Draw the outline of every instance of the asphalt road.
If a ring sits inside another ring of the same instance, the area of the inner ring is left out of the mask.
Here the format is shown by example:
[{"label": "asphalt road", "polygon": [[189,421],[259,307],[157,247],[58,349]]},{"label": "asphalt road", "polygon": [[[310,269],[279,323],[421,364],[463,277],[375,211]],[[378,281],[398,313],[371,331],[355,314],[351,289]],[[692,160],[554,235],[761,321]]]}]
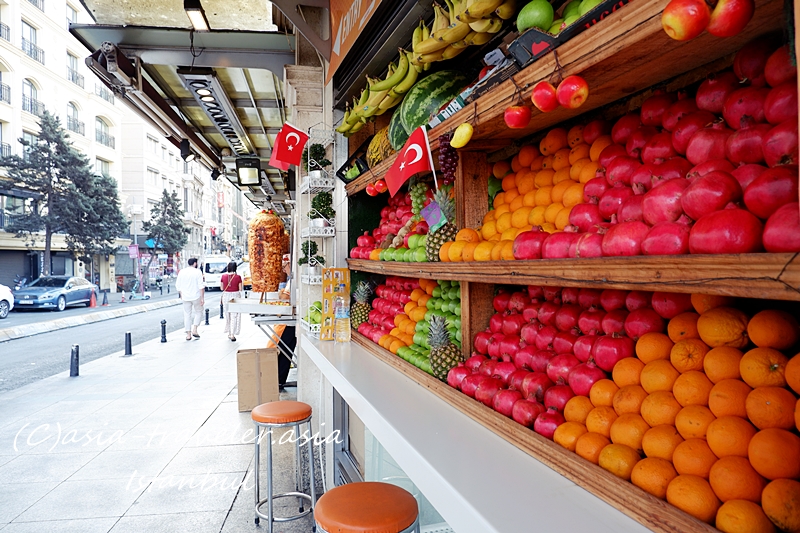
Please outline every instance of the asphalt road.
[{"label": "asphalt road", "polygon": [[[81,364],[124,350],[124,340],[125,332],[131,331],[133,346],[151,339],[160,337],[161,330],[160,321],[167,320],[167,333],[182,329],[183,325],[182,306],[178,305],[105,321],[69,328],[0,343],[0,392],[12,390],[32,382],[69,370],[72,344],[79,344]],[[210,320],[219,320],[218,298],[208,298],[206,307],[210,310]],[[55,313],[35,313],[28,311],[20,315],[40,315],[40,320],[52,320]],[[0,327],[7,326],[11,317],[0,322]],[[63,315],[71,311],[66,311],[57,315]]]}]

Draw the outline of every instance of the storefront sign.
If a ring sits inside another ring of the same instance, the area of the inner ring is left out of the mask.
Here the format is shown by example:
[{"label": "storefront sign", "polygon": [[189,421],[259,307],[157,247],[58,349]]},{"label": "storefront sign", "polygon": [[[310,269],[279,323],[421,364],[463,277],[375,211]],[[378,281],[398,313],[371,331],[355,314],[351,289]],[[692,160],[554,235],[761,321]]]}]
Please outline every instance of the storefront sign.
[{"label": "storefront sign", "polygon": [[139,257],[139,248],[137,244],[133,244],[128,246],[128,250],[129,256],[130,258],[134,259]]},{"label": "storefront sign", "polygon": [[331,34],[332,44],[330,62],[326,80],[326,84],[330,81],[333,75],[375,12],[382,0],[330,0]]},{"label": "storefront sign", "polygon": [[224,192],[218,192],[217,195],[217,204],[218,208],[223,208],[225,205],[225,199]]}]

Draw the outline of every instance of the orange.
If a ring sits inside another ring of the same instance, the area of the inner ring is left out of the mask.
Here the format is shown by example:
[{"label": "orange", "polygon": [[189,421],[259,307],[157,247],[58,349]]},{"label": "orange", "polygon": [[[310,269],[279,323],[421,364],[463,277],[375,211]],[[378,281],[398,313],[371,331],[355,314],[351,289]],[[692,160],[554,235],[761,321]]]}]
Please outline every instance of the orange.
[{"label": "orange", "polygon": [[544,216],[546,211],[546,207],[542,205],[537,205],[531,212],[528,219],[528,223],[537,226],[542,226],[545,222]]},{"label": "orange", "polygon": [[786,531],[800,531],[800,482],[788,479],[778,479],[769,483],[762,492],[762,508],[771,521],[779,528]]},{"label": "orange", "polygon": [[[507,191],[506,190],[505,199],[505,203],[507,204],[511,204],[516,197],[519,196],[519,192],[517,188],[513,188]],[[510,206],[509,209],[510,211]]]},{"label": "orange", "polygon": [[590,151],[590,157],[592,161],[598,161],[601,153],[605,148],[613,143],[610,135],[604,135],[597,138],[591,146]]},{"label": "orange", "polygon": [[759,505],[749,501],[743,500],[730,500],[722,505],[717,511],[715,527],[724,533],[772,533],[776,532],[776,528]]},{"label": "orange", "polygon": [[[501,186],[503,191],[508,192],[508,191],[516,188],[516,171],[507,175],[502,179]],[[506,203],[510,200],[506,199]]]},{"label": "orange", "polygon": [[541,168],[544,169],[552,169],[552,165],[554,157],[553,155],[549,155],[543,158]]},{"label": "orange", "polygon": [[520,150],[518,154],[519,162],[522,167],[530,167],[535,158],[540,155],[539,150],[535,146],[531,145],[524,145]]},{"label": "orange", "polygon": [[708,479],[712,466],[716,463],[718,459],[704,439],[687,439],[676,447],[672,460],[677,472],[682,475],[693,475]]},{"label": "orange", "polygon": [[492,170],[494,177],[498,179],[502,179],[507,173],[511,171],[511,167],[509,161],[498,161],[493,165]]},{"label": "orange", "polygon": [[518,172],[522,167],[519,162],[519,157],[517,156],[513,156],[511,162],[511,170],[514,172]]},{"label": "orange", "polygon": [[457,262],[462,260],[462,254],[465,247],[467,243],[463,241],[457,241],[452,243],[448,250],[448,256],[449,260],[453,262]]},{"label": "orange", "polygon": [[673,393],[676,399],[682,406],[695,405],[700,405],[707,406],[710,392],[714,385],[703,372],[694,370],[685,373],[678,377],[673,386]]},{"label": "orange", "polygon": [[497,231],[501,233],[511,228],[512,214],[510,211],[499,215],[497,215],[495,226]]},{"label": "orange", "polygon": [[570,185],[563,194],[562,203],[567,207],[572,207],[581,203],[583,203],[584,189],[584,185],[581,183],[577,183],[570,181]]},{"label": "orange", "polygon": [[728,456],[720,459],[711,467],[709,481],[718,498],[724,502],[731,500],[746,500],[757,503],[761,502],[762,492],[767,483],[766,479],[758,474],[746,458],[735,456]]},{"label": "orange", "polygon": [[406,345],[403,341],[399,339],[394,339],[391,343],[389,347],[389,351],[394,354],[396,354],[398,349]]},{"label": "orange", "polygon": [[463,248],[461,260],[467,262],[474,261],[474,251],[479,243],[475,242],[467,242]]},{"label": "orange", "polygon": [[[742,418],[734,416],[724,416],[718,418],[709,425],[707,430],[706,439],[711,449],[718,457],[735,456],[748,457],[748,446],[751,440],[758,430],[749,422]],[[800,455],[797,460],[800,461]]]},{"label": "orange", "polygon": [[568,421],[558,426],[555,431],[553,437],[554,442],[569,450],[574,452],[576,448],[578,438],[587,432],[586,428],[582,423]]},{"label": "orange", "polygon": [[667,489],[666,499],[669,503],[700,520],[709,524],[713,523],[721,503],[714,493],[709,483],[701,477],[690,475],[680,475],[671,481]]},{"label": "orange", "polygon": [[642,362],[646,364],[656,360],[669,359],[671,350],[674,344],[668,336],[662,333],[654,332],[648,332],[641,336],[637,342],[635,347],[636,355]]},{"label": "orange", "polygon": [[514,260],[513,249],[513,240],[504,240],[503,243],[504,243],[503,247],[501,251],[501,260]]},{"label": "orange", "polygon": [[639,385],[641,372],[645,365],[641,360],[633,357],[627,357],[617,362],[614,367],[612,373],[612,380],[621,388],[630,385]]},{"label": "orange", "polygon": [[567,181],[572,181],[570,177],[571,167],[565,167],[557,170],[553,177],[553,184],[555,185]]},{"label": "orange", "polygon": [[553,186],[548,186],[541,187],[536,190],[535,197],[535,205],[545,207],[552,203],[552,195]]},{"label": "orange", "polygon": [[758,429],[779,428],[791,430],[796,426],[794,418],[796,402],[795,396],[785,388],[779,387],[757,387],[746,397],[746,410],[748,418]]},{"label": "orange", "polygon": [[682,409],[675,418],[675,427],[684,439],[696,438],[705,439],[708,427],[716,418],[708,407],[700,405],[690,405]]},{"label": "orange", "polygon": [[742,348],[748,344],[747,329],[748,320],[746,314],[740,310],[729,307],[716,307],[701,314],[697,324],[699,334],[701,339],[710,347],[727,346]]},{"label": "orange", "polygon": [[509,209],[512,213],[513,212],[517,210],[521,207],[523,206],[524,198],[524,193],[521,193],[513,199],[510,203],[509,205]]},{"label": "orange", "polygon": [[517,188],[520,195],[523,196],[530,192],[534,190],[535,185],[534,180],[536,172],[530,171],[523,171],[517,176],[516,180]]},{"label": "orange", "polygon": [[795,429],[799,430],[800,432],[800,400],[799,398],[795,406],[795,411],[794,415],[795,421]]},{"label": "orange", "polygon": [[569,153],[569,164],[574,165],[578,160],[589,158],[590,146],[584,143],[582,143],[573,146]]},{"label": "orange", "polygon": [[554,224],[549,222],[545,222],[540,226],[542,230],[551,234],[557,232],[557,229]]},{"label": "orange", "polygon": [[577,455],[595,464],[598,464],[600,454],[603,449],[611,443],[608,437],[598,433],[589,432],[580,436],[577,441],[575,451]]},{"label": "orange", "polygon": [[697,329],[697,321],[700,315],[692,312],[684,312],[672,318],[668,324],[668,333],[671,340],[676,343],[682,340],[691,338],[696,339],[700,338]]},{"label": "orange", "polygon": [[586,422],[586,426],[589,432],[598,433],[606,437],[610,437],[610,429],[612,424],[618,417],[613,408],[606,406],[599,406],[601,407],[596,407],[587,415]]},{"label": "orange", "polygon": [[641,413],[644,419],[650,426],[654,426],[666,424],[674,425],[675,419],[681,409],[681,405],[677,402],[672,392],[666,391],[657,391],[648,395],[643,402],[641,408]]},{"label": "orange", "polygon": [[709,351],[709,347],[700,339],[686,339],[677,342],[671,351],[670,356],[670,360],[675,369],[682,373],[692,370],[703,370],[703,361],[705,354]]},{"label": "orange", "polygon": [[785,311],[775,310],[765,310],[758,313],[750,319],[747,328],[747,332],[750,339],[756,346],[773,348],[779,350],[785,350],[795,345],[800,339],[800,325],[794,316]]},{"label": "orange", "polygon": [[631,474],[631,482],[638,487],[658,498],[662,499],[666,499],[666,493],[669,483],[678,475],[670,461],[663,459],[653,457],[640,460],[634,468]]},{"label": "orange", "polygon": [[790,359],[785,368],[785,378],[789,387],[796,393],[800,394],[800,357],[795,356]]},{"label": "orange", "polygon": [[610,427],[610,438],[613,443],[622,444],[626,445],[636,450],[639,454],[643,453],[642,444],[643,435],[652,427],[638,414],[628,413],[619,416]]},{"label": "orange", "polygon": [[632,472],[635,466],[641,458],[639,454],[631,447],[621,444],[612,443],[607,446],[601,451],[598,462],[599,466],[615,475],[621,479],[630,480]]},{"label": "orange", "polygon": [[591,387],[589,397],[592,403],[595,407],[608,406],[608,407],[613,406],[613,398],[619,388],[614,382],[608,379],[602,379],[594,383]]},{"label": "orange", "polygon": [[534,207],[536,204],[535,200],[538,189],[533,189],[526,193],[523,198],[523,206],[527,206]]},{"label": "orange", "polygon": [[511,227],[503,232],[500,236],[501,241],[502,240],[514,240],[520,231],[520,229],[518,228]]},{"label": "orange", "polygon": [[570,168],[570,179],[577,182],[580,181],[581,172],[584,167],[587,163],[591,163],[591,161],[587,156],[586,158],[575,161]]},{"label": "orange", "polygon": [[500,240],[494,243],[491,253],[491,261],[497,261],[501,259],[502,251],[505,246],[505,241]]},{"label": "orange", "polygon": [[629,413],[640,414],[641,404],[648,395],[646,391],[639,385],[629,385],[620,388],[614,396],[613,401],[613,408],[618,415]]},{"label": "orange", "polygon": [[496,223],[493,219],[485,222],[481,228],[481,234],[484,240],[488,240],[493,236],[498,234],[496,227]]},{"label": "orange", "polygon": [[781,478],[800,478],[800,437],[788,431],[777,428],[768,428],[756,433],[749,442],[747,457],[756,471],[761,475],[770,480]]},{"label": "orange", "polygon": [[553,202],[562,203],[563,197],[565,192],[574,182],[568,179],[558,183],[553,186],[551,193],[551,198]]},{"label": "orange", "polygon": [[570,148],[562,148],[553,154],[554,156],[552,169],[556,171],[569,167],[570,163],[569,162]]},{"label": "orange", "polygon": [[413,290],[410,296],[410,299],[415,302],[417,302],[420,298],[426,294],[426,293],[423,289],[419,288]]},{"label": "orange", "polygon": [[410,300],[404,307],[404,311],[407,315],[411,316],[410,315],[411,310],[415,308],[417,305],[415,301],[414,300]]},{"label": "orange", "polygon": [[469,228],[464,228],[457,232],[455,240],[457,241],[474,242],[476,243],[481,241],[481,237],[476,230]]},{"label": "orange", "polygon": [[496,194],[492,203],[493,208],[497,209],[500,206],[506,203],[505,200],[505,195],[504,191],[501,191]]},{"label": "orange", "polygon": [[555,153],[559,150],[568,146],[567,131],[562,128],[554,128],[547,133],[540,143],[540,150],[543,155],[547,156]]},{"label": "orange", "polygon": [[705,356],[703,369],[709,379],[714,383],[718,383],[725,379],[739,379],[741,376],[739,369],[740,362],[743,355],[741,351],[735,348],[723,346],[711,349]]},{"label": "orange", "polygon": [[567,137],[569,147],[574,147],[585,143],[583,136],[583,132],[584,126],[579,124],[574,126],[567,132]]},{"label": "orange", "polygon": [[785,377],[785,368],[788,362],[788,358],[778,351],[771,348],[756,348],[749,351],[742,357],[739,368],[743,380],[752,387],[769,386],[778,386],[783,387],[787,385]]},{"label": "orange", "polygon": [[585,424],[587,416],[594,407],[589,398],[582,396],[575,396],[566,403],[564,410],[564,419],[571,422],[577,422],[581,424]]},{"label": "orange", "polygon": [[528,207],[522,206],[512,212],[511,221],[512,227],[519,229],[523,228],[528,225],[528,218],[530,213],[533,209],[533,207]]},{"label": "orange", "polygon": [[558,230],[564,230],[569,223],[569,219],[572,208],[570,207],[565,207],[557,213],[555,221],[555,225]]},{"label": "orange", "polygon": [[535,172],[542,169],[543,168],[543,164],[545,157],[541,155],[534,159],[530,166],[531,170]]},{"label": "orange", "polygon": [[583,165],[580,171],[579,178],[579,183],[585,184],[589,181],[597,177],[597,172],[600,167],[598,162],[594,161],[590,161],[590,162]]},{"label": "orange", "polygon": [[674,452],[678,445],[685,441],[684,440],[673,425],[659,425],[652,428],[646,432],[643,438],[642,445],[644,452],[647,457],[658,457],[672,462]]},{"label": "orange", "polygon": [[439,257],[442,262],[450,262],[449,255],[449,248],[452,246],[453,242],[446,242],[442,244],[439,250]]},{"label": "orange", "polygon": [[473,259],[476,261],[487,261],[491,260],[491,253],[495,243],[489,241],[485,241],[478,244],[473,253]]},{"label": "orange", "polygon": [[702,314],[711,309],[724,306],[731,307],[735,302],[735,298],[726,296],[701,294],[691,294],[691,303],[697,313]]},{"label": "orange", "polygon": [[377,248],[373,249],[370,253],[369,259],[372,260],[380,260],[380,255],[381,249]]},{"label": "orange", "polygon": [[658,391],[671,391],[674,383],[677,378],[679,373],[669,360],[658,359],[647,363],[642,370],[640,377],[642,386],[649,394]]},{"label": "orange", "polygon": [[553,185],[553,178],[556,172],[550,168],[545,168],[542,170],[538,171],[534,179],[535,181],[535,187],[539,188]]},{"label": "orange", "polygon": [[564,207],[561,203],[555,202],[546,207],[545,214],[545,220],[550,223],[554,223],[556,219],[558,214]]},{"label": "orange", "polygon": [[709,400],[708,405],[713,414],[718,417],[727,416],[738,416],[742,418],[747,418],[746,407],[746,398],[752,390],[747,384],[737,379],[725,379],[714,385],[709,394]]}]

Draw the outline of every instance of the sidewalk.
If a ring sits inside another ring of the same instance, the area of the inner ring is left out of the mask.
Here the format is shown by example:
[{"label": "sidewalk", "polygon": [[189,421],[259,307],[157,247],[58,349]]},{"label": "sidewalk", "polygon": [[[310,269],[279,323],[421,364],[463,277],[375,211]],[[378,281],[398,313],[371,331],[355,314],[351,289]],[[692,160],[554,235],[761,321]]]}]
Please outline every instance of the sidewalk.
[{"label": "sidewalk", "polygon": [[[186,342],[180,330],[169,335],[167,344],[157,339],[135,346],[131,358],[117,353],[80,366],[80,377],[72,378],[63,373],[0,395],[0,532],[13,533],[48,531],[57,533],[158,532],[230,533],[265,531],[265,522],[256,528],[253,519],[252,465],[253,461],[252,424],[249,413],[238,413],[236,363],[236,349],[264,346],[267,338],[247,317],[243,317],[242,332],[234,344],[222,333],[223,323],[217,320],[210,326],[201,326],[200,340]],[[274,445],[275,492],[294,490],[294,443]],[[298,521],[275,525],[275,533],[311,532],[313,523],[309,516]],[[284,498],[276,506],[281,517],[297,509],[294,498]],[[294,399],[297,391],[290,387],[281,399]]]}]

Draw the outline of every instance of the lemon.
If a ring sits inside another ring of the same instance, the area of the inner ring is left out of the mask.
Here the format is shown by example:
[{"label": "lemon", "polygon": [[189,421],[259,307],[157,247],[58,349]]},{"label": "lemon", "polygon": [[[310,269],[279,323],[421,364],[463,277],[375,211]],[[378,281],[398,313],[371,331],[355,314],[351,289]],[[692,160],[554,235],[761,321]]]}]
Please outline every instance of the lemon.
[{"label": "lemon", "polygon": [[472,136],[473,132],[473,126],[468,123],[462,123],[455,131],[452,138],[450,143],[451,147],[458,149],[465,146],[470,140]]}]

